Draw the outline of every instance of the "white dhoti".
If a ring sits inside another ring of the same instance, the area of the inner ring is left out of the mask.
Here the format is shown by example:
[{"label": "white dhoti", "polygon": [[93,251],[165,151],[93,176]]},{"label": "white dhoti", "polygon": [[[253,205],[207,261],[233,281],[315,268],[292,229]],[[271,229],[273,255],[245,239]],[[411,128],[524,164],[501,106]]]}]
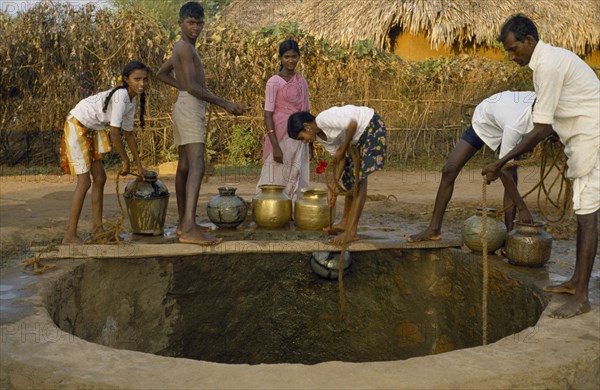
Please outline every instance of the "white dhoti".
[{"label": "white dhoti", "polygon": [[600,209],[600,151],[597,155],[597,160],[595,165],[587,175],[573,179],[573,208],[576,214],[581,215],[585,215],[593,213]]}]

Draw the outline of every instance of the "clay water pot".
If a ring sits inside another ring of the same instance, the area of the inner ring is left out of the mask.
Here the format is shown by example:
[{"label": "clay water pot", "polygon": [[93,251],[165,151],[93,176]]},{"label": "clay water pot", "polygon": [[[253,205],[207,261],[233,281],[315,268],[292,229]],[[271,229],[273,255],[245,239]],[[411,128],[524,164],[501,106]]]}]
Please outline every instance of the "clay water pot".
[{"label": "clay water pot", "polygon": [[235,187],[218,187],[219,195],[214,196],[207,204],[207,214],[210,220],[219,228],[235,228],[243,222],[247,214],[248,207],[245,201],[239,196],[235,195],[237,188]]},{"label": "clay water pot", "polygon": [[[476,215],[470,217],[464,221],[461,233],[463,241],[473,252],[481,253],[483,251],[482,240],[482,226],[483,218],[481,209],[477,209]],[[487,210],[488,214],[486,220],[487,226],[486,231],[488,252],[493,252],[500,248],[505,241],[507,230],[506,225],[501,221],[491,216],[494,213],[498,210],[489,208]]]},{"label": "clay water pot", "polygon": [[550,259],[552,244],[552,238],[543,228],[545,224],[541,222],[530,224],[515,222],[515,227],[507,236],[505,250],[506,256],[511,264],[523,266],[539,267],[544,265]]},{"label": "clay water pot", "polygon": [[[325,227],[329,226],[330,220],[330,210],[328,204],[327,197],[328,191],[323,189],[310,189],[303,192],[303,197],[295,202],[294,217],[295,224],[299,229],[320,231]],[[336,214],[334,209],[332,217]]]},{"label": "clay water pot", "polygon": [[258,227],[265,228],[281,228],[289,225],[292,214],[292,201],[283,191],[285,187],[278,185],[260,185],[261,192],[254,197],[252,201],[253,209],[253,218]]},{"label": "clay water pot", "polygon": [[159,180],[157,172],[153,171],[145,171],[144,176],[144,180],[136,179],[129,182],[126,187],[123,195],[127,210],[132,231],[137,234],[162,235],[168,206],[169,194],[167,187]]}]

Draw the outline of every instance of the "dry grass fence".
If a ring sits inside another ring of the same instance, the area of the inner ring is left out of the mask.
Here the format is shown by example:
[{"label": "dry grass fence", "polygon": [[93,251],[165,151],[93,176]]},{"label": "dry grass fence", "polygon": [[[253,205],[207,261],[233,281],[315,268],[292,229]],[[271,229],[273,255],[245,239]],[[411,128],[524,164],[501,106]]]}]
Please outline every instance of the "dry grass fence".
[{"label": "dry grass fence", "polygon": [[[434,163],[444,159],[468,123],[470,110],[483,98],[503,90],[526,90],[532,88],[529,70],[508,63],[467,56],[411,63],[390,54],[374,50],[365,42],[348,50],[314,38],[292,24],[251,32],[220,24],[217,17],[206,29],[198,46],[206,71],[208,88],[217,94],[251,107],[247,115],[235,119],[214,106],[209,110],[209,131],[207,143],[211,160],[215,163],[259,163],[265,130],[262,119],[265,83],[279,68],[277,49],[279,42],[289,37],[299,40],[302,54],[299,70],[308,81],[312,111],[316,112],[334,105],[345,104],[368,105],[376,109],[388,125],[388,160],[402,162]],[[156,70],[167,57],[178,37],[166,30],[151,16],[140,11],[95,9],[92,4],[78,9],[60,3],[52,7],[38,5],[16,19],[0,13],[0,60],[2,64],[0,84],[0,165],[36,165],[57,164],[59,143],[65,116],[86,93],[85,89],[94,86],[97,92],[111,88],[125,63],[133,59],[141,60]],[[171,109],[176,94],[173,89],[157,81],[149,89],[146,130],[137,132],[144,163],[153,165],[177,158],[172,144]]]}]

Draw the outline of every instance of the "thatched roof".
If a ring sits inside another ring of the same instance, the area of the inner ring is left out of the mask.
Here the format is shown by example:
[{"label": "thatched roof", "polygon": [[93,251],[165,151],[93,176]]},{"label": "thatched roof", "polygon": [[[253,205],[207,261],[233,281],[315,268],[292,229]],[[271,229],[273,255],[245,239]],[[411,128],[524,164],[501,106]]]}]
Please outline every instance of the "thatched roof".
[{"label": "thatched roof", "polygon": [[600,1],[596,0],[235,0],[223,13],[224,20],[248,27],[255,28],[287,22],[298,22],[300,28],[316,36],[345,45],[351,45],[356,42],[367,39],[372,40],[378,48],[389,49],[389,34],[392,27],[413,33],[424,32],[434,48],[439,46],[473,42],[479,45],[490,45],[494,43],[504,21],[512,14],[521,12],[529,16],[537,24],[542,40],[569,49],[581,55],[600,48]]}]

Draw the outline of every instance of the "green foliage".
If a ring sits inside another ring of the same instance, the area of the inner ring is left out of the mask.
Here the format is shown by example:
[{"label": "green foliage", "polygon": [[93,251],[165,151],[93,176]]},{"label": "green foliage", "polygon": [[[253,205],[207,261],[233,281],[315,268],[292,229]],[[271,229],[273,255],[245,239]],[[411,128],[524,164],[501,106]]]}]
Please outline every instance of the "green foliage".
[{"label": "green foliage", "polygon": [[[166,28],[172,32],[179,31],[178,24],[179,10],[183,4],[187,3],[190,0],[110,0],[110,2],[116,9],[127,9],[131,8],[144,10],[152,15]],[[216,14],[230,3],[230,0],[199,0],[198,2],[202,5],[205,11],[205,19],[208,21],[213,18]]]},{"label": "green foliage", "polygon": [[247,126],[240,124],[236,124],[231,127],[231,132],[229,141],[226,147],[228,154],[227,163],[230,164],[243,166],[255,163],[254,152],[257,148],[259,146],[256,138],[252,131],[252,129]]},{"label": "green foliage", "polygon": [[297,39],[306,35],[299,27],[298,22],[289,22],[289,23],[267,26],[259,30],[260,35],[267,37],[272,37],[276,39],[282,40],[287,39]]},{"label": "green foliage", "polygon": [[375,46],[373,41],[371,40],[362,40],[357,42],[353,45],[352,49],[356,54],[358,58],[374,54],[375,49]]}]

